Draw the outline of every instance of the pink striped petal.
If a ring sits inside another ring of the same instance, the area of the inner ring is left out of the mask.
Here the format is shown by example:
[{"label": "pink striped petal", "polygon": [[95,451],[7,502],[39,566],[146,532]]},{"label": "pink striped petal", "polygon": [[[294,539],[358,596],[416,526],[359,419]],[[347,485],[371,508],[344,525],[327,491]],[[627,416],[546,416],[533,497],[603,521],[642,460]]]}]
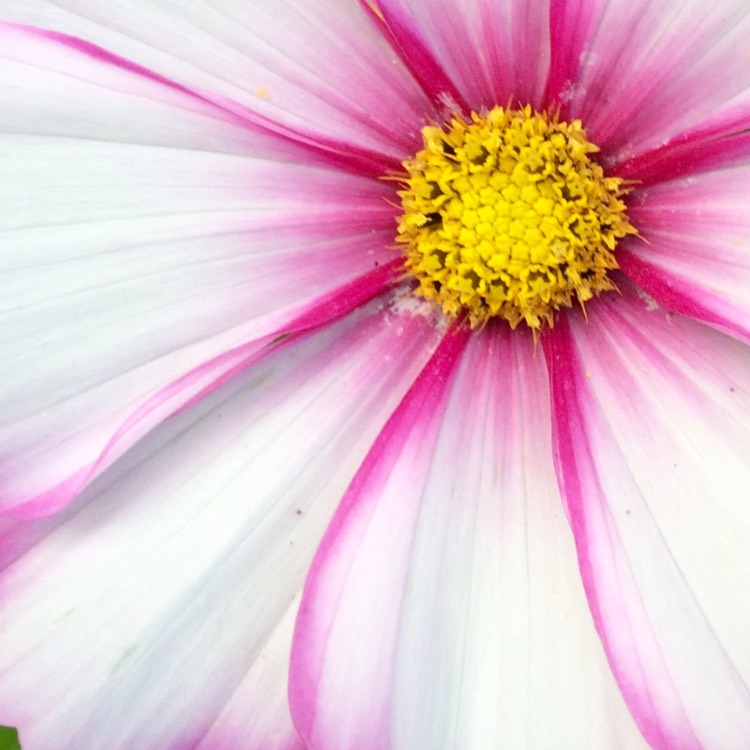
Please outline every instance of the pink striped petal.
[{"label": "pink striped petal", "polygon": [[470,0],[458,3],[441,0],[359,0],[366,7],[375,8],[381,27],[429,95],[442,105],[453,104],[453,108],[478,110],[513,100],[539,105],[546,78],[549,59],[549,39],[548,0],[519,3],[514,0]]},{"label": "pink striped petal", "polygon": [[730,166],[746,164],[750,161],[750,132],[747,127],[750,120],[735,128],[731,123],[721,129],[709,127],[684,132],[664,145],[640,154],[633,158],[614,166],[612,173],[629,180],[635,181],[640,188]]},{"label": "pink striped petal", "polygon": [[588,322],[573,314],[544,339],[552,386],[557,469],[578,550],[579,563],[592,614],[623,696],[646,739],[655,750],[734,750],[750,746],[750,614],[746,603],[750,578],[750,468],[747,458],[750,441],[750,350],[734,340],[641,298],[626,284],[621,300],[611,295],[590,306]]},{"label": "pink striped petal", "polygon": [[412,11],[403,0],[359,0],[362,6],[393,50],[402,61],[437,111],[458,109],[468,115],[470,109],[460,92],[433,53],[414,18]]},{"label": "pink striped petal", "polygon": [[585,51],[595,34],[596,27],[607,4],[605,0],[595,2],[584,0],[549,0],[550,33],[550,62],[543,103],[544,108],[560,107],[563,117],[569,116],[569,102],[580,73],[580,68],[585,60]]},{"label": "pink striped petal", "polygon": [[[442,333],[431,318],[391,297],[375,302],[320,332],[289,344],[151,433],[65,511],[43,521],[41,534],[24,534],[22,522],[5,531],[18,539],[15,558],[0,576],[0,717],[20,728],[25,750],[79,750],[86,748],[157,750],[229,746],[232,750],[287,749],[296,745],[283,699],[284,663],[291,635],[290,611],[324,529],[338,501],[377,434],[439,342]],[[238,724],[238,700],[251,697],[258,702],[244,705],[245,721]]]},{"label": "pink striped petal", "polygon": [[565,114],[582,118],[592,139],[607,152],[612,162],[619,162],[660,146],[690,129],[737,117],[739,107],[750,105],[750,70],[746,57],[747,38],[750,31],[750,10],[744,0],[728,0],[718,3],[706,3],[701,0],[656,3],[649,0],[552,0],[552,75],[548,90],[548,102],[562,101]]},{"label": "pink striped petal", "polygon": [[747,197],[750,186],[750,165],[708,173],[638,191],[639,202],[631,207],[631,218],[647,242],[629,241],[618,254],[621,269],[654,298],[672,309],[708,323],[750,342],[750,217],[747,210]]},{"label": "pink striped petal", "polygon": [[290,699],[295,723],[311,750],[373,750],[539,748],[646,748],[620,697],[590,619],[576,567],[574,546],[555,482],[550,445],[549,396],[542,355],[528,335],[489,328],[468,342],[459,364],[457,360],[463,339],[447,339],[378,439],[328,529],[305,588],[293,646]]},{"label": "pink striped petal", "polygon": [[134,72],[118,69],[53,42],[5,28],[0,37],[0,135],[3,169],[0,179],[0,270],[4,285],[0,301],[0,336],[5,365],[0,400],[0,508],[19,508],[27,516],[54,511],[154,425],[237,370],[279,334],[326,321],[382,290],[398,272],[392,265],[393,210],[384,199],[394,191],[384,183],[291,162],[287,146],[249,132],[186,95]]},{"label": "pink striped petal", "polygon": [[114,7],[87,0],[9,0],[2,5],[3,19],[46,28],[78,37],[131,60],[154,72],[219,100],[234,104],[303,140],[323,141],[340,151],[367,149],[399,161],[413,150],[409,134],[416,132],[430,106],[404,67],[396,61],[385,43],[356,2],[280,0],[272,3],[249,3],[236,0],[199,0],[189,3],[173,0],[156,3],[138,0]]}]

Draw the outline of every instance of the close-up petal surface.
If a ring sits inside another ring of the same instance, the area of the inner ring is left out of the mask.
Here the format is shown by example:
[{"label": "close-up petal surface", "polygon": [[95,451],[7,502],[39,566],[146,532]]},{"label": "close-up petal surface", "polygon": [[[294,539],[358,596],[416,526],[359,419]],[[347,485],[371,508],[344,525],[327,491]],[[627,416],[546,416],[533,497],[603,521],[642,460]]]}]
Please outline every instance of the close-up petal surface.
[{"label": "close-up petal surface", "polygon": [[395,48],[400,50],[413,69],[426,80],[425,88],[437,102],[445,107],[456,106],[462,109],[467,106],[475,111],[514,99],[539,105],[545,85],[549,55],[549,12],[547,0],[535,0],[522,4],[509,0],[490,2],[483,0],[360,0],[363,4],[374,8],[384,23],[387,37],[394,37]]},{"label": "close-up petal surface", "polygon": [[[375,302],[324,331],[287,345],[148,436],[65,511],[42,521],[44,534],[35,534],[33,523],[18,521],[4,534],[4,545],[16,548],[1,577],[0,717],[21,729],[25,750],[138,747],[144,750],[191,747],[211,736],[218,747],[248,747],[283,730],[284,683],[294,602],[317,544],[339,498],[376,435],[440,339],[439,329],[425,315],[399,310],[396,299]],[[247,711],[244,725],[238,728],[233,694],[264,696],[269,706]],[[258,659],[278,666],[271,674]],[[277,639],[286,639],[286,657]]]},{"label": "close-up petal surface", "polygon": [[639,194],[640,202],[634,206],[631,215],[648,243],[630,241],[619,256],[622,269],[651,295],[674,310],[695,317],[750,342],[750,296],[747,291],[750,280],[750,217],[747,210],[747,186],[750,179],[750,165],[724,169],[650,187]]},{"label": "close-up petal surface", "polygon": [[576,574],[573,542],[556,487],[549,443],[549,408],[543,358],[530,336],[511,336],[504,330],[470,341],[458,368],[447,356],[429,364],[378,440],[329,527],[307,582],[292,654],[291,695],[294,720],[311,750],[439,748],[555,747],[646,748],[611,678]]},{"label": "close-up petal surface", "polygon": [[750,616],[745,591],[750,572],[750,465],[747,460],[750,443],[750,350],[738,341],[670,312],[626,287],[618,303],[603,300],[595,306],[596,326],[574,317],[545,340],[551,376],[557,469],[577,547],[581,573],[595,623],[624,696],[647,741],[656,749],[734,750],[750,744]]},{"label": "close-up petal surface", "polygon": [[748,750],[750,746],[750,214],[750,6],[746,0],[34,0],[0,0],[0,746],[17,731],[22,750]]},{"label": "close-up petal surface", "polygon": [[[700,126],[707,131],[712,123],[722,132],[722,120],[728,118],[736,125],[741,119],[739,109],[750,104],[750,67],[746,63],[745,51],[750,30],[750,10],[744,0],[727,0],[709,5],[700,0],[660,3],[649,0],[552,0],[553,50],[551,104],[560,100],[569,116],[580,117],[597,144],[608,151],[606,161],[620,161],[661,145],[685,131]],[[749,110],[745,114],[745,126],[750,125]],[[562,58],[559,66],[554,56]]]},{"label": "close-up petal surface", "polygon": [[[242,681],[216,719],[201,739],[195,745],[195,750],[236,750],[243,747],[256,748],[264,750],[306,750],[304,741],[297,732],[290,718],[285,677],[288,671],[290,642],[300,599],[295,598],[269,637]],[[262,706],[262,710],[250,710],[256,706]]]},{"label": "close-up petal surface", "polygon": [[392,209],[382,197],[387,188],[373,180],[289,162],[286,146],[221,120],[215,110],[195,111],[192,101],[140,76],[116,69],[49,41],[7,28],[1,31],[0,72],[21,83],[0,93],[0,144],[7,181],[0,188],[4,211],[0,221],[3,285],[0,316],[4,370],[0,440],[1,507],[30,515],[47,513],[60,507],[139,436],[240,365],[272,337],[298,326],[302,318],[391,260]]},{"label": "close-up petal surface", "polygon": [[334,149],[377,152],[398,160],[407,156],[413,138],[430,106],[405,68],[399,62],[356,1],[322,0],[307,4],[292,0],[261,0],[250,3],[233,0],[196,0],[187,4],[180,1],[128,0],[105,5],[91,0],[3,0],[1,16],[6,20],[62,32],[85,40],[138,63],[152,71],[200,91],[284,133],[324,143]]}]

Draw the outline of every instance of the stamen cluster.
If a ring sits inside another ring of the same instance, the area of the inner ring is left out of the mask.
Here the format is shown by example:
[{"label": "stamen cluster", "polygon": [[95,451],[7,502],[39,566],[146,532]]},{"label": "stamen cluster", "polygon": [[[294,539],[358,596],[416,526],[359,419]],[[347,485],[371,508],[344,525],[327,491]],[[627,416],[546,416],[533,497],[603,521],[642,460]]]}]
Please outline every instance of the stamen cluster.
[{"label": "stamen cluster", "polygon": [[398,242],[403,245],[407,270],[418,280],[418,294],[439,304],[450,317],[466,316],[472,327],[485,325],[492,317],[505,318],[513,329],[522,321],[534,329],[553,324],[554,311],[578,301],[582,304],[600,292],[615,288],[607,272],[618,267],[613,251],[621,237],[637,233],[628,220],[622,196],[627,192],[620,178],[606,177],[600,165],[589,157],[600,149],[588,141],[580,121],[560,122],[555,116],[525,108],[515,110],[496,107],[483,115],[472,113],[470,121],[456,115],[444,129],[430,125],[423,129],[424,148],[403,165],[407,172],[400,195],[403,211],[398,223]]}]

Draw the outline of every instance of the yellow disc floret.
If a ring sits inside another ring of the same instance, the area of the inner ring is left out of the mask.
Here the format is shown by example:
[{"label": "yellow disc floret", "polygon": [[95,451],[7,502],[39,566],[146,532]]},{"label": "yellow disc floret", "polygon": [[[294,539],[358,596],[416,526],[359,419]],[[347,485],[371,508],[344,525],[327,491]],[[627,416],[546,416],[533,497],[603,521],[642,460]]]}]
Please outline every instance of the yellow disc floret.
[{"label": "yellow disc floret", "polygon": [[535,330],[553,323],[554,311],[578,301],[582,304],[600,292],[614,288],[608,272],[618,267],[613,252],[620,237],[637,233],[628,220],[622,196],[627,192],[621,179],[605,176],[601,166],[589,157],[600,149],[588,141],[580,121],[560,122],[555,116],[531,110],[496,107],[482,116],[473,112],[470,121],[456,115],[444,129],[432,126],[423,128],[424,148],[404,164],[407,171],[400,194],[403,211],[398,223],[398,242],[403,245],[407,270],[418,282],[417,293],[438,303],[450,317],[466,316],[472,327],[485,325],[492,317],[504,318],[514,328],[522,321]]}]

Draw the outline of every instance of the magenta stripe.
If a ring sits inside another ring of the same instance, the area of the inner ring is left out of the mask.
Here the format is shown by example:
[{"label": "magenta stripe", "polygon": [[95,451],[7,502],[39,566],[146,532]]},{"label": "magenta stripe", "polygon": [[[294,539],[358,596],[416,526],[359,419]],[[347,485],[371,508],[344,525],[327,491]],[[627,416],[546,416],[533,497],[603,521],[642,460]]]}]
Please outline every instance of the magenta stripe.
[{"label": "magenta stripe", "polygon": [[737,321],[725,317],[698,301],[702,291],[697,289],[689,290],[688,285],[677,277],[644,260],[628,250],[622,248],[617,251],[617,260],[623,273],[657,301],[670,310],[705,323],[729,335],[750,343],[750,327],[744,327]]},{"label": "magenta stripe", "polygon": [[322,135],[304,132],[281,124],[235,101],[192,89],[143,66],[106,50],[96,44],[59,32],[23,25],[0,23],[0,28],[42,38],[73,50],[100,63],[113,66],[171,89],[209,106],[219,114],[246,130],[273,137],[283,143],[299,148],[322,163],[349,172],[378,179],[386,174],[402,171],[399,161],[388,156]]},{"label": "magenta stripe", "polygon": [[614,175],[638,181],[642,187],[676,179],[695,174],[750,161],[750,121],[745,124],[745,130],[721,135],[705,134],[683,135],[662,146],[634,157],[613,167],[612,171]]},{"label": "magenta stripe", "polygon": [[54,514],[34,521],[25,521],[0,517],[0,575],[8,569],[28,552],[42,542],[47,536],[55,531],[81,508],[78,506],[65,513]]},{"label": "magenta stripe", "polygon": [[572,0],[550,0],[550,59],[549,74],[542,102],[542,109],[559,108],[563,119],[569,117],[569,102],[563,95],[577,80],[581,56],[587,40],[595,9],[596,3],[592,1]]},{"label": "magenta stripe", "polygon": [[365,275],[329,293],[311,305],[307,310],[291,320],[281,329],[248,342],[205,362],[162,388],[134,411],[114,432],[94,461],[90,464],[81,468],[48,491],[3,513],[7,517],[26,520],[48,515],[62,509],[96,476],[111,462],[111,456],[118,448],[135,442],[129,435],[154,412],[215,371],[215,375],[202,387],[183,403],[158,418],[159,422],[178,413],[205,397],[226,382],[279,347],[303,335],[311,332],[347,314],[393,285],[402,275],[403,259],[397,258]]},{"label": "magenta stripe", "polygon": [[[572,528],[582,580],[594,623],[611,669],[630,712],[647,741],[657,750],[674,750],[674,746],[665,735],[658,718],[658,712],[639,680],[633,680],[633,670],[624,670],[620,662],[623,658],[632,659],[636,655],[616,653],[610,641],[609,632],[612,626],[602,608],[598,577],[589,553],[590,535],[587,522],[591,503],[601,503],[604,494],[597,478],[578,391],[584,368],[577,355],[567,318],[562,315],[555,328],[541,337],[549,374],[551,402],[553,451],[557,476]],[[580,470],[588,466],[588,495],[584,489],[585,482]],[[616,598],[619,594],[613,591],[611,596]],[[698,750],[692,743],[691,750]]]},{"label": "magenta stripe", "polygon": [[[586,537],[586,522],[580,506],[570,507],[569,498],[580,498],[583,493],[576,458],[576,442],[584,432],[573,375],[574,370],[581,367],[572,345],[567,315],[560,315],[554,329],[545,330],[541,337],[549,378],[552,421],[552,433],[553,455],[561,496],[568,507],[570,523],[576,539]],[[582,565],[582,573],[585,580],[592,579],[590,563],[579,560]],[[602,636],[601,617],[597,612],[593,612],[596,629]],[[578,449],[586,448],[585,442]]]},{"label": "magenta stripe", "polygon": [[445,406],[455,372],[471,333],[469,327],[458,323],[448,332],[380,433],[347,490],[324,535],[308,574],[295,627],[290,666],[289,698],[293,719],[299,733],[309,741],[314,728],[319,678],[319,673],[311,674],[311,669],[322,668],[310,654],[314,649],[307,635],[324,625],[317,622],[315,601],[327,566],[334,559],[339,541],[346,533],[350,516],[366,502],[376,503],[377,487],[382,484],[398,461],[402,449],[414,432]]},{"label": "magenta stripe", "polygon": [[399,0],[359,0],[360,4],[378,29],[407,68],[423,91],[438,111],[457,109],[467,117],[471,109],[463,96],[433,54],[410,13]]}]

